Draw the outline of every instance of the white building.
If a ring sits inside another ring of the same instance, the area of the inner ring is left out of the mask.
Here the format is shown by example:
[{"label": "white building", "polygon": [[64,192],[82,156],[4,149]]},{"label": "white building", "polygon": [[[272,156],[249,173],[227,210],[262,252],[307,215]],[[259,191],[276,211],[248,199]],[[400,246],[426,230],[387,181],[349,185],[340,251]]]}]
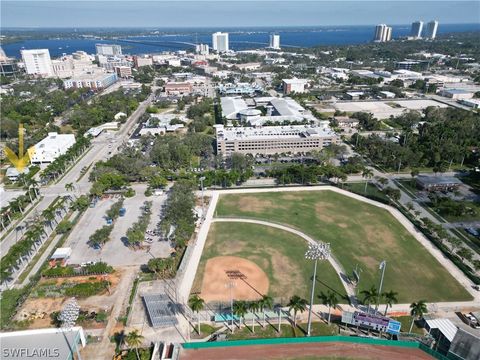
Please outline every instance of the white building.
[{"label": "white building", "polygon": [[72,134],[59,134],[55,132],[50,132],[48,136],[39,142],[28,150],[30,158],[31,163],[49,163],[54,161],[58,157],[66,153],[69,148],[75,144],[75,136]]},{"label": "white building", "polygon": [[34,49],[30,50],[21,50],[22,59],[24,63],[26,72],[27,74],[32,75],[44,77],[48,77],[53,76],[52,63],[48,49]]},{"label": "white building", "polygon": [[273,49],[280,49],[280,35],[276,34],[270,34],[270,36],[269,47]]},{"label": "white building", "polygon": [[304,79],[300,79],[294,78],[292,79],[284,79],[282,80],[283,86],[283,92],[286,96],[292,92],[299,93],[304,93],[307,85],[308,84],[308,80]]},{"label": "white building", "polygon": [[97,44],[95,45],[96,49],[96,54],[99,55],[111,56],[122,55],[122,50],[120,45],[112,44]]},{"label": "white building", "polygon": [[103,89],[108,87],[116,82],[118,78],[116,73],[107,73],[101,69],[96,68],[99,70],[94,70],[92,69],[85,72],[74,74],[71,78],[63,80],[63,84],[65,89],[74,88],[82,88],[99,89]]},{"label": "white building", "polygon": [[218,52],[220,53],[229,51],[229,34],[227,33],[217,32],[212,34],[212,44],[213,50]]},{"label": "white building", "polygon": [[[196,53],[202,55],[209,55],[209,45],[207,44],[199,44],[197,45],[196,46]],[[212,38],[213,40],[213,35]]]},{"label": "white building", "polygon": [[391,40],[392,32],[392,28],[388,26],[385,24],[380,24],[375,27],[374,41],[377,42],[386,42]]},{"label": "white building", "polygon": [[321,149],[332,144],[336,144],[338,140],[336,133],[331,130],[326,121],[322,126],[310,126],[306,125],[288,126],[246,127],[232,127],[226,128],[222,125],[215,125],[216,131],[217,149],[217,153],[225,156],[229,156],[233,153],[237,153],[250,154],[254,155],[259,154],[270,155],[280,153],[303,153]]},{"label": "white building", "polygon": [[425,38],[430,39],[432,40],[436,38],[438,27],[439,22],[434,20],[430,22],[427,25],[425,33]]},{"label": "white building", "polygon": [[421,38],[422,34],[423,26],[423,21],[416,21],[412,23],[411,30],[411,35],[412,37],[417,39]]}]

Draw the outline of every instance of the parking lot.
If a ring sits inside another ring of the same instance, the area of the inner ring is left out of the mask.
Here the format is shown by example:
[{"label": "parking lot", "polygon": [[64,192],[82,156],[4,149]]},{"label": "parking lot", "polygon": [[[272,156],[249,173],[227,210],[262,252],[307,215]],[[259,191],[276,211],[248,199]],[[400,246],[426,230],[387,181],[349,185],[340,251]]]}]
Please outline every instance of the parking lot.
[{"label": "parking lot", "polygon": [[152,201],[152,213],[149,228],[153,230],[160,219],[162,207],[168,195],[145,197],[144,192],[147,185],[140,184],[132,186],[136,192],[136,196],[124,199],[125,216],[118,218],[115,222],[109,241],[104,245],[102,249],[95,249],[88,244],[89,238],[96,230],[107,224],[105,215],[107,210],[120,198],[110,198],[97,201],[96,206],[87,210],[70,235],[65,246],[72,247],[72,253],[69,263],[74,264],[80,264],[89,261],[103,261],[113,266],[122,266],[146,264],[149,259],[156,257],[168,257],[170,254],[170,246],[169,242],[161,240],[159,236],[149,236],[154,240],[150,243],[144,243],[144,248],[136,250],[127,246],[126,239],[127,230],[137,221],[141,213],[141,208],[145,201]]}]

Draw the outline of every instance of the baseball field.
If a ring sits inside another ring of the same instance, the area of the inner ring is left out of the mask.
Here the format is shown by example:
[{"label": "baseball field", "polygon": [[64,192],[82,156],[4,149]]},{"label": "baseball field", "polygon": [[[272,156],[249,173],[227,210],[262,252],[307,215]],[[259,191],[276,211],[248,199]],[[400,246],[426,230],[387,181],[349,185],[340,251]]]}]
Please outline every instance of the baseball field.
[{"label": "baseball field", "polygon": [[[471,296],[423,246],[386,210],[331,191],[302,191],[298,192],[269,192],[245,194],[221,194],[215,213],[216,217],[257,219],[285,225],[299,230],[317,240],[330,243],[333,254],[349,275],[357,265],[362,269],[359,290],[366,289],[373,285],[378,286],[380,277],[379,264],[384,259],[387,263],[383,291],[398,291],[398,301],[403,304],[422,299],[431,302],[472,300]],[[235,256],[252,262],[262,269],[269,282],[268,291],[270,295],[287,297],[292,293],[307,297],[312,268],[311,263],[304,261],[303,254],[306,248],[305,240],[283,231],[258,225],[241,223],[214,223],[211,227],[193,290],[201,291],[205,270],[210,259],[221,256]],[[327,263],[321,263],[318,279],[324,282],[317,291],[324,291],[328,286],[344,296],[344,290],[333,268]]]}]

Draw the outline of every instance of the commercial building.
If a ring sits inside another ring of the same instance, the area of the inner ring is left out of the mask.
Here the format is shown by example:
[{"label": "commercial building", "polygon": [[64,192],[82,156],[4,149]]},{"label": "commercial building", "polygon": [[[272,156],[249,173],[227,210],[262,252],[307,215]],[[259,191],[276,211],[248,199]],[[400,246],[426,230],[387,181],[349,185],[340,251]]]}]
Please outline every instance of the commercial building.
[{"label": "commercial building", "polygon": [[91,70],[84,73],[74,75],[72,78],[63,80],[63,84],[65,89],[74,88],[88,88],[96,90],[104,89],[115,83],[118,79],[116,73],[107,73],[103,71],[93,71]]},{"label": "commercial building", "polygon": [[225,157],[229,156],[233,153],[273,155],[279,153],[302,153],[321,149],[326,146],[337,143],[338,139],[337,135],[331,130],[327,122],[322,126],[310,126],[306,125],[288,126],[246,127],[229,127],[227,128],[222,125],[215,125],[216,130],[217,152]]},{"label": "commercial building", "polygon": [[459,103],[466,106],[470,107],[473,109],[479,109],[480,107],[480,99],[462,99],[457,101],[459,102]]},{"label": "commercial building", "polygon": [[131,78],[132,76],[132,71],[131,67],[127,66],[117,66],[119,67],[115,67],[115,71],[118,77],[121,78]]},{"label": "commercial building", "polygon": [[193,85],[191,83],[187,82],[173,82],[165,84],[164,89],[167,96],[174,95],[187,95],[191,93],[193,89]]},{"label": "commercial building", "polygon": [[22,59],[25,66],[25,70],[28,75],[33,75],[43,77],[48,77],[53,76],[52,64],[50,56],[48,49],[33,49],[31,50],[21,50]]},{"label": "commercial building", "polygon": [[475,334],[468,332],[459,327],[450,343],[448,354],[448,358],[462,360],[476,360],[480,359],[480,338],[479,333]]},{"label": "commercial building", "polygon": [[407,60],[403,61],[399,61],[395,62],[395,69],[411,70],[413,66],[420,64],[420,62],[419,61],[411,60]]},{"label": "commercial building", "polygon": [[380,24],[375,27],[374,41],[377,42],[387,42],[391,40],[392,32],[392,28],[388,26],[385,24]]},{"label": "commercial building", "polygon": [[425,33],[425,38],[430,39],[432,40],[436,38],[438,27],[439,22],[434,20],[430,22],[427,25]]},{"label": "commercial building", "polygon": [[462,100],[469,99],[473,98],[474,94],[472,92],[460,89],[445,89],[440,92],[440,95],[456,100]]},{"label": "commercial building", "polygon": [[213,50],[218,52],[219,53],[228,52],[229,50],[229,34],[227,33],[217,32],[212,34],[212,44]]},{"label": "commercial building", "polygon": [[55,132],[50,132],[48,136],[39,142],[28,150],[30,158],[31,163],[49,163],[54,161],[58,157],[66,153],[69,148],[75,144],[75,136],[72,134],[59,134]]},{"label": "commercial building", "polygon": [[378,95],[382,98],[387,99],[392,99],[396,97],[396,94],[392,92],[388,91],[380,91]]},{"label": "commercial building", "polygon": [[276,34],[270,34],[269,43],[269,47],[273,49],[280,49],[280,35]]},{"label": "commercial building", "polygon": [[113,56],[122,55],[122,50],[120,45],[112,44],[97,44],[95,45],[96,49],[96,54],[98,55]]},{"label": "commercial building", "polygon": [[284,95],[287,95],[293,92],[298,93],[304,93],[306,89],[307,83],[308,85],[308,80],[304,79],[300,79],[295,78],[291,79],[283,79],[282,81],[283,87],[283,91]]},{"label": "commercial building", "polygon": [[136,68],[139,68],[145,66],[152,66],[153,64],[153,59],[149,57],[145,57],[135,56],[133,57],[135,69]]},{"label": "commercial building", "polygon": [[124,66],[132,66],[132,63],[122,56],[112,56],[96,55],[96,59],[101,67],[108,71],[114,71],[115,67]]},{"label": "commercial building", "polygon": [[423,21],[416,21],[412,23],[411,30],[411,36],[416,39],[417,39],[421,38],[422,34],[423,26]]},{"label": "commercial building", "polygon": [[424,190],[429,191],[453,191],[459,188],[463,184],[460,180],[455,177],[449,176],[425,176],[417,176],[416,181],[418,187]]}]

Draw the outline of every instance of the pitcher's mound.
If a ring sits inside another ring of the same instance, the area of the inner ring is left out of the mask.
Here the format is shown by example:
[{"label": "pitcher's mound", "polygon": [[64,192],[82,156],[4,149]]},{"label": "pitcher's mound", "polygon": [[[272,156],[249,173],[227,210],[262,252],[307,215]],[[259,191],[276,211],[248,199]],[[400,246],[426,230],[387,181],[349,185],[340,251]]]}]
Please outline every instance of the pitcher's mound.
[{"label": "pitcher's mound", "polygon": [[[201,296],[206,302],[213,301],[230,301],[231,292],[234,300],[255,300],[260,298],[268,293],[269,281],[267,276],[263,270],[253,262],[239,257],[229,256],[220,256],[208,260],[206,263],[204,276],[201,291]],[[230,293],[230,284],[234,285]]]}]

